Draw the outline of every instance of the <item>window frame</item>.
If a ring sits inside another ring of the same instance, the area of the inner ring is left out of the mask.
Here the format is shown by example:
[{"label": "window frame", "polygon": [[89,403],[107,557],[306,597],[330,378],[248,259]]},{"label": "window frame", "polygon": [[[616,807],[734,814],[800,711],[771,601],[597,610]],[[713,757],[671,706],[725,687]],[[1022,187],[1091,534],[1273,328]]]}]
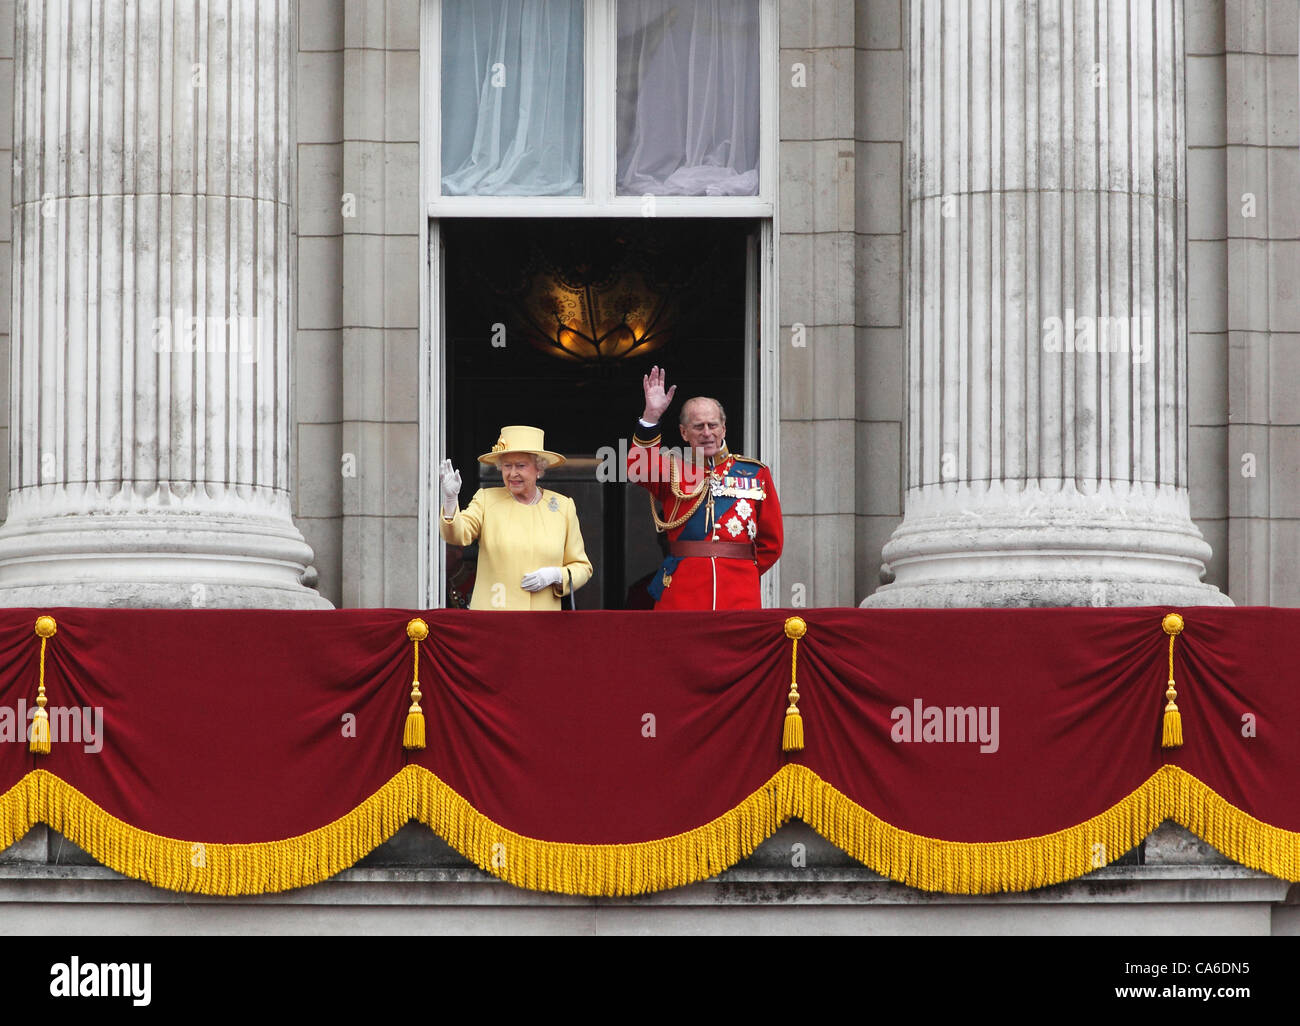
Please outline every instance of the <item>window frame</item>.
[{"label": "window frame", "polygon": [[578,196],[442,196],[441,191],[441,106],[442,0],[426,0],[424,52],[430,56],[426,76],[424,137],[429,140],[424,189],[428,217],[636,217],[640,216],[765,218],[774,216],[776,203],[778,91],[777,0],[755,0],[759,5],[759,192],[757,196],[618,196],[616,182],[617,164],[616,81],[617,47],[616,0],[584,0],[584,34],[583,193]]},{"label": "window frame", "polygon": [[[584,74],[584,194],[576,197],[441,197],[441,42],[442,0],[421,0],[420,205],[427,215],[420,219],[420,353],[418,383],[417,605],[428,610],[446,605],[445,552],[438,530],[437,468],[450,433],[446,418],[445,259],[441,231],[441,219],[472,217],[720,217],[752,219],[759,224],[758,261],[755,271],[759,302],[745,331],[755,342],[746,356],[746,436],[752,439],[756,427],[763,457],[779,486],[781,478],[781,364],[778,146],[780,54],[778,48],[779,0],[756,0],[760,5],[760,195],[753,197],[656,197],[653,209],[642,208],[643,197],[616,196],[616,109],[613,92],[616,39],[615,0],[585,0],[584,71],[601,68],[601,74]],[[779,562],[760,581],[764,608],[777,608],[782,603],[781,566]],[[598,160],[593,125],[598,117],[610,146]]]}]

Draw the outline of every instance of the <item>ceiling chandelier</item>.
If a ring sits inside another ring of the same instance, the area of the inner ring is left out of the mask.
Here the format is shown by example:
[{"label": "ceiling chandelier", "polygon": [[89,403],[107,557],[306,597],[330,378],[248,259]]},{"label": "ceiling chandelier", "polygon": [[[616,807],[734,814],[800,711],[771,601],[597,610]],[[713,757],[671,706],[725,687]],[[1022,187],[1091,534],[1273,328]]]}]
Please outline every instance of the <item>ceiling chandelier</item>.
[{"label": "ceiling chandelier", "polygon": [[[580,231],[570,222],[537,222],[528,226],[481,227],[475,242],[483,260],[474,260],[473,286],[508,304],[511,338],[522,334],[530,346],[555,358],[590,367],[605,367],[651,354],[667,345],[683,321],[683,313],[706,292],[712,273],[709,263],[716,260],[715,246],[701,246],[685,227],[662,224],[584,225]],[[523,259],[500,259],[502,251],[520,255]]]},{"label": "ceiling chandelier", "polygon": [[634,270],[596,280],[582,276],[552,276],[539,303],[550,316],[547,332],[535,331],[528,335],[532,344],[555,357],[585,363],[601,363],[643,356],[662,347],[669,335],[671,298],[650,289],[641,274]]}]

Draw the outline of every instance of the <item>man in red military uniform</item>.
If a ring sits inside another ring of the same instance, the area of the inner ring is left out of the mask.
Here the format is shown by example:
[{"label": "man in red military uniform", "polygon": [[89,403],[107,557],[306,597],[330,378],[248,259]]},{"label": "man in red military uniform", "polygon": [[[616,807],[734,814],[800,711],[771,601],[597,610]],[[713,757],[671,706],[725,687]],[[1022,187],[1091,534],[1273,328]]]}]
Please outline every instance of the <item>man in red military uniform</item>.
[{"label": "man in red military uniform", "polygon": [[[645,406],[628,455],[629,480],[646,488],[653,495],[652,510],[657,529],[668,535],[670,552],[649,588],[659,610],[740,609],[761,608],[759,578],[779,559],[784,542],[779,499],[768,468],[759,461],[730,453],[725,445],[725,412],[716,400],[703,397],[689,399],[681,409],[680,432],[687,445],[686,458],[661,449],[660,420],[670,405],[677,386],[665,390],[665,371],[655,366],[643,380]],[[662,506],[662,517],[654,504]]]}]

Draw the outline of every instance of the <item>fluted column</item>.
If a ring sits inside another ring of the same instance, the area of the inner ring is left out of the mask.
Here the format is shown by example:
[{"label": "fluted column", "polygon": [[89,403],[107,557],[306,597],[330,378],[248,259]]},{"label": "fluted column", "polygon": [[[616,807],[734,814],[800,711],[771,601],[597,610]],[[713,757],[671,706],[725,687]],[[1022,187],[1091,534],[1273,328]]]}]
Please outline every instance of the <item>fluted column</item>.
[{"label": "fluted column", "polygon": [[1187,485],[1187,335],[1183,0],[911,0],[911,95],[908,478],[904,520],[882,553],[896,580],[863,604],[887,606],[1220,604],[1229,600],[1200,580],[1211,551],[1190,519]]},{"label": "fluted column", "polygon": [[32,0],[16,5],[10,515],[0,533],[0,604],[295,607],[329,607],[300,580],[313,555],[291,520],[289,463],[291,202],[291,0]]}]

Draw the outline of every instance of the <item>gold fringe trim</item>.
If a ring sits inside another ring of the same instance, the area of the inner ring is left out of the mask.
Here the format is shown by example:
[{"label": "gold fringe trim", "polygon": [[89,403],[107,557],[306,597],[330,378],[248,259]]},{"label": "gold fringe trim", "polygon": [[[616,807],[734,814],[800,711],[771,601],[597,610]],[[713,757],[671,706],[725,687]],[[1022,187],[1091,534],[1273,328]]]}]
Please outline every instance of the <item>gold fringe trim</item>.
[{"label": "gold fringe trim", "polygon": [[1166,765],[1158,772],[1166,777],[1164,800],[1168,818],[1173,819],[1232,861],[1291,882],[1300,882],[1300,833],[1274,827],[1252,816],[1230,803],[1193,775],[1178,767]]},{"label": "gold fringe trim", "polygon": [[173,891],[232,896],[283,891],[321,882],[348,868],[389,838],[410,819],[412,774],[407,766],[355,809],[331,823],[307,833],[277,841],[238,844],[197,842],[168,838],[136,828],[111,815],[79,791],[46,770],[33,770],[0,798],[0,851],[22,838],[37,822],[44,822],[106,866],[122,874]]},{"label": "gold fringe trim", "polygon": [[787,765],[732,811],[697,829],[660,840],[630,844],[590,845],[543,841],[513,833],[488,819],[428,770],[422,769],[417,818],[481,868],[514,885],[529,889],[593,896],[627,896],[678,887],[709,878],[741,861],[792,817],[804,820],[813,830],[877,873],[918,889],[963,895],[1028,890],[1072,880],[1114,861],[1141,842],[1165,819],[1174,819],[1235,861],[1294,882],[1300,879],[1300,834],[1269,826],[1240,811],[1181,768],[1166,765],[1115,806],[1081,824],[1048,835],[1018,840],[979,843],[944,841],[907,832],[887,824],[803,766]]},{"label": "gold fringe trim", "polygon": [[513,885],[534,890],[593,896],[629,896],[687,885],[717,875],[748,856],[786,822],[796,817],[867,867],[888,878],[924,890],[966,895],[1026,890],[1069,881],[1116,860],[1167,819],[1173,819],[1237,863],[1292,882],[1300,881],[1300,833],[1270,826],[1241,811],[1180,767],[1164,765],[1130,795],[1094,818],[1052,834],[1016,840],[977,843],[946,841],[907,832],[882,821],[802,765],[787,765],[733,809],[701,827],[663,839],[625,844],[584,844],[546,841],[517,834],[492,821],[429,770],[409,764],[354,811],[315,831],[280,841],[240,844],[210,844],[165,838],[127,825],[46,770],[33,770],[0,798],[0,851],[18,841],[36,822],[45,822],[111,869],[169,890],[216,895],[267,894],[320,882],[355,864],[412,818],[420,820],[477,866]]},{"label": "gold fringe trim", "polygon": [[590,844],[546,841],[524,836],[504,828],[473,808],[470,803],[429,770],[420,767],[415,817],[480,868],[516,886],[532,890],[591,896],[627,896],[669,889],[713,877],[744,859],[799,811],[789,805],[796,792],[788,786],[792,766],[786,766],[732,810],[693,830],[653,841],[618,844]]},{"label": "gold fringe trim", "polygon": [[808,770],[802,806],[809,811],[804,819],[812,829],[879,874],[922,890],[956,894],[979,894],[1026,890],[1066,882],[1113,862],[1146,838],[1163,821],[1171,818],[1238,864],[1293,882],[1300,881],[1300,834],[1263,823],[1236,807],[1182,768],[1165,764],[1132,793],[1106,811],[1078,825],[1051,834],[1017,840],[977,843],[944,841],[913,834],[886,824]]}]

